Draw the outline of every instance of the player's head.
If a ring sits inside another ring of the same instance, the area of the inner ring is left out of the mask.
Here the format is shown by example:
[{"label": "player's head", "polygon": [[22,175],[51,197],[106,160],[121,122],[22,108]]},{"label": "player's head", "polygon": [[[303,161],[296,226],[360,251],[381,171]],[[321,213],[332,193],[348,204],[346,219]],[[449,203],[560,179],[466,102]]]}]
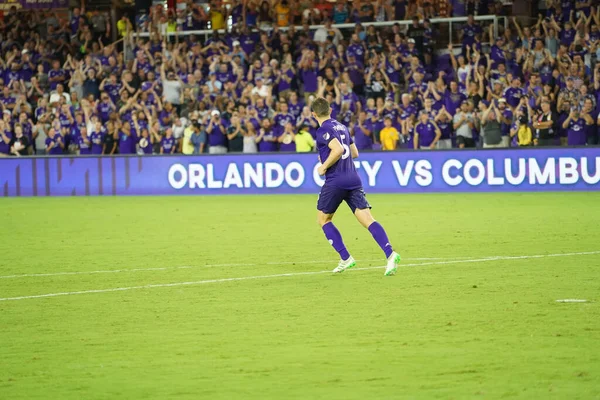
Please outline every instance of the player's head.
[{"label": "player's head", "polygon": [[322,120],[330,117],[331,111],[329,102],[323,97],[319,97],[312,102],[311,109],[312,113],[314,117],[318,120]]}]

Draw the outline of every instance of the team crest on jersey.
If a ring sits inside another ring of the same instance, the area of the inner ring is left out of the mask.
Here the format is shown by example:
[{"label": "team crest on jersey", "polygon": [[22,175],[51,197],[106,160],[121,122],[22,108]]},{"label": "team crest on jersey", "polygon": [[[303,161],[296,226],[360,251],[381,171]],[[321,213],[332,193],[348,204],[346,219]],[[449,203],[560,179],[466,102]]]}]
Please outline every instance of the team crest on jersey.
[{"label": "team crest on jersey", "polygon": [[324,140],[328,140],[330,138],[330,134],[329,133],[325,133],[323,136]]}]

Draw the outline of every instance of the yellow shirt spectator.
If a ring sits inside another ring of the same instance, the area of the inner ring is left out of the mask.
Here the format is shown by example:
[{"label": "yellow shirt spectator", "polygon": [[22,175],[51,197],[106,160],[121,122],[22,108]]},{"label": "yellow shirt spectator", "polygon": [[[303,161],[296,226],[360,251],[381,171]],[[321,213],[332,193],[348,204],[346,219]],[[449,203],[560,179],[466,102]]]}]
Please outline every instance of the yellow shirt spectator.
[{"label": "yellow shirt spectator", "polygon": [[309,152],[313,151],[314,147],[314,139],[308,131],[302,130],[295,135],[296,152]]},{"label": "yellow shirt spectator", "polygon": [[277,26],[282,27],[286,27],[289,25],[290,15],[290,8],[286,1],[285,5],[281,2],[280,1],[275,8],[276,18],[276,22]]},{"label": "yellow shirt spectator", "polygon": [[382,146],[382,150],[388,151],[396,149],[399,138],[399,133],[397,129],[391,126],[391,120],[388,125],[387,119],[386,122],[386,127],[380,131],[380,139]]},{"label": "yellow shirt spectator", "polygon": [[216,30],[220,30],[225,29],[225,21],[223,13],[218,9],[213,9],[211,8],[210,12],[211,28],[213,31]]},{"label": "yellow shirt spectator", "polygon": [[185,129],[183,134],[182,149],[182,153],[185,155],[192,155],[194,151],[194,147],[192,143],[191,142],[191,138],[194,132],[194,130],[193,126],[190,126]]},{"label": "yellow shirt spectator", "polygon": [[167,32],[170,33],[175,33],[177,30],[177,22],[175,21],[169,21],[167,25]]},{"label": "yellow shirt spectator", "polygon": [[126,35],[128,22],[126,18],[121,18],[117,23],[117,29],[120,37],[124,37]]}]

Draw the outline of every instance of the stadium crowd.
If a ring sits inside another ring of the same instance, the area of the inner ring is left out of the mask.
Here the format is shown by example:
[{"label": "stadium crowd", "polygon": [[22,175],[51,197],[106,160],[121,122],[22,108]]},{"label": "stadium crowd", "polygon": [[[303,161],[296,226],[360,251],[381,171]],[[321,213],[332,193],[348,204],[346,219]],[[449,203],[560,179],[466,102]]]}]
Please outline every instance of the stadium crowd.
[{"label": "stadium crowd", "polygon": [[[442,38],[428,18],[457,15],[449,0],[413,1],[315,1],[266,0],[261,2],[235,1],[229,9],[215,3],[208,10],[190,1],[175,13],[158,7],[132,23],[125,15],[114,28],[103,15],[75,8],[69,21],[49,14],[7,12],[1,25],[0,90],[0,155],[20,156],[31,154],[187,154],[239,152],[313,152],[317,123],[311,116],[310,103],[322,95],[332,104],[333,117],[350,127],[359,150],[372,150],[587,145],[598,145],[600,100],[600,7],[594,8],[591,1],[547,1],[548,9],[528,26],[511,17],[509,26],[496,36],[492,26],[480,26],[472,16],[497,10],[499,2],[466,0],[458,12],[469,15],[455,43],[448,45],[449,55],[437,55]],[[407,30],[399,24],[382,27],[366,26],[365,22],[413,19]],[[215,30],[208,38],[180,32],[207,28]],[[332,23],[356,23],[351,32],[343,32]],[[134,35],[135,31],[149,31],[149,40]],[[117,29],[120,40],[110,43],[112,29]],[[322,27],[311,31],[308,23],[324,23]]]}]

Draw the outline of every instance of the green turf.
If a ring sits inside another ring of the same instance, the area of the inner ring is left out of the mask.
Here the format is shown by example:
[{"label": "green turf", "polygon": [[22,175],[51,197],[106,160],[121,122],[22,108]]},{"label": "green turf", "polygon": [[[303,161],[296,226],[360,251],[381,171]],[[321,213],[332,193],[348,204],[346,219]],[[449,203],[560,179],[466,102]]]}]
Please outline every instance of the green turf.
[{"label": "green turf", "polygon": [[[600,195],[592,193],[538,194],[402,195],[370,195],[374,214],[389,232],[391,241],[409,264],[426,264],[400,268],[397,277],[383,277],[383,269],[361,269],[385,264],[380,250],[344,207],[335,219],[353,256],[359,260],[357,268],[340,275],[311,274],[6,301],[0,301],[0,399],[463,399],[467,398],[600,399],[600,254],[440,264],[444,260],[410,260],[416,258],[433,258],[537,255],[600,251]],[[246,197],[171,197],[0,199],[0,231],[2,243],[0,298],[231,278],[332,270],[337,259],[315,222],[315,196]],[[571,298],[591,300],[583,304],[559,304],[554,300]],[[5,277],[26,274],[54,274],[60,272],[83,272],[64,275]]]}]

